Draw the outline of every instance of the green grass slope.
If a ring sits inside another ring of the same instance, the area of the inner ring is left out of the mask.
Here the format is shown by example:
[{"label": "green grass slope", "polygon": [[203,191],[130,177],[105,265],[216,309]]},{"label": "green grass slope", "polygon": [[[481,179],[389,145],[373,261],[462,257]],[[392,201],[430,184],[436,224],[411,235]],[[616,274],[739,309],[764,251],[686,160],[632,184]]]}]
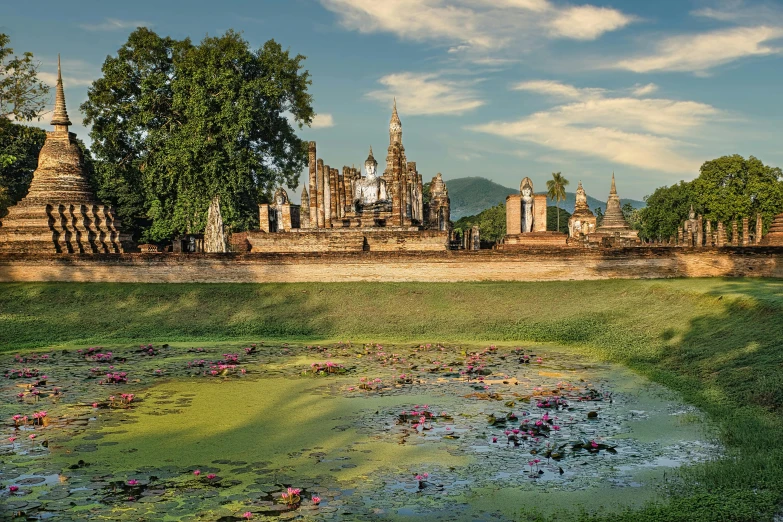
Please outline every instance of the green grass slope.
[{"label": "green grass slope", "polygon": [[783,498],[783,338],[783,280],[699,279],[692,280],[441,284],[335,284],[201,285],[86,284],[0,284],[0,349],[7,351],[55,345],[108,345],[149,342],[241,340],[254,341],[273,339],[432,342],[550,342],[593,356],[620,362],[683,394],[686,400],[705,410],[716,425],[728,453],[725,459],[688,468],[669,503],[651,505],[640,511],[619,515],[616,519],[636,522],[659,521],[771,521]]}]

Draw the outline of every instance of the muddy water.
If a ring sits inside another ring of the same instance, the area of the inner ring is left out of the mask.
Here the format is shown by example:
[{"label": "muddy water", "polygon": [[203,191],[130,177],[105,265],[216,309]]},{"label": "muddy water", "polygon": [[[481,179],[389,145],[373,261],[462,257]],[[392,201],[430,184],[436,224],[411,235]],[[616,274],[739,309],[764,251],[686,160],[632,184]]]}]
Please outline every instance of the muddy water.
[{"label": "muddy water", "polygon": [[[49,357],[4,361],[3,371],[35,367],[39,375],[4,379],[0,409],[6,422],[0,447],[0,483],[20,487],[6,502],[6,514],[62,520],[136,520],[140,517],[165,520],[242,520],[246,512],[254,519],[340,519],[513,520],[525,513],[562,514],[620,509],[660,498],[666,481],[675,477],[678,468],[720,455],[702,414],[662,387],[649,383],[622,367],[590,361],[554,348],[418,345],[264,346],[260,344],[200,347],[113,348],[111,359],[95,357],[109,350],[48,352]],[[16,425],[12,415],[31,415],[43,409],[47,412],[46,426]],[[290,507],[281,498],[288,486],[302,490]],[[99,383],[116,372],[127,372],[127,381]],[[37,400],[29,393],[34,382],[39,392]],[[120,397],[133,392],[130,403]]]}]

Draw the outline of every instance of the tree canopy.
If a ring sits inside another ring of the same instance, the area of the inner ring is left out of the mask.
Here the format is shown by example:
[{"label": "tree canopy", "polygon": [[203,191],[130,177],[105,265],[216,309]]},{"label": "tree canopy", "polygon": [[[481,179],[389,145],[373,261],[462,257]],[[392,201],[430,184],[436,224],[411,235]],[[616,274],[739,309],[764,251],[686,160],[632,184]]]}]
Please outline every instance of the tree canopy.
[{"label": "tree canopy", "polygon": [[704,216],[705,220],[729,222],[747,217],[755,227],[755,215],[762,214],[765,230],[769,227],[775,215],[783,210],[783,185],[781,169],[765,165],[758,159],[752,156],[747,159],[737,154],[730,156],[724,156],[704,163],[700,169],[700,175],[692,181],[659,188],[646,198],[647,206],[639,211],[640,235],[646,239],[666,239],[677,234],[677,230],[687,217],[691,204],[696,213]]},{"label": "tree canopy", "polygon": [[548,198],[556,202],[557,216],[557,225],[556,230],[560,230],[560,223],[559,202],[566,199],[566,193],[565,188],[570,182],[562,176],[561,172],[552,173],[552,179],[546,182]]},{"label": "tree canopy", "polygon": [[103,76],[94,82],[81,109],[86,114],[85,125],[92,125],[93,153],[98,161],[96,168],[99,198],[114,204],[121,219],[146,241],[161,241],[180,233],[202,231],[206,223],[206,212],[214,196],[219,196],[223,220],[234,230],[246,229],[257,224],[257,203],[281,183],[296,188],[299,173],[307,164],[307,145],[295,133],[294,125],[310,125],[314,114],[307,88],[311,83],[309,73],[302,69],[303,55],[292,56],[272,39],[254,51],[240,34],[230,30],[220,37],[207,37],[195,46],[189,39],[179,40],[160,36],[144,27],[132,32],[116,56],[108,56],[102,67]]},{"label": "tree canopy", "polygon": [[0,118],[0,217],[4,216],[7,208],[20,200],[26,193],[32,180],[34,170],[36,169],[38,156],[46,138],[46,132],[39,128],[13,123],[4,118]]},{"label": "tree canopy", "polygon": [[[28,52],[23,53],[21,57],[14,54],[13,48],[9,47],[10,37],[6,34],[0,32],[0,117],[7,119],[13,118],[17,120],[29,121],[39,116],[48,101],[49,86],[40,80],[37,75],[40,63],[35,61],[32,53]],[[6,162],[0,158],[0,164]]]}]

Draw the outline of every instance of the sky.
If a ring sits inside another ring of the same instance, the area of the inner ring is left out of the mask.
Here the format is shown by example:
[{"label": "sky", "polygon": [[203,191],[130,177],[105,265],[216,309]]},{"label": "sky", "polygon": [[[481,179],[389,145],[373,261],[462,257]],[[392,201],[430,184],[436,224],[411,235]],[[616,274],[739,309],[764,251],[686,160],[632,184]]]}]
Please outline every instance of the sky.
[{"label": "sky", "polygon": [[[24,1],[0,0],[0,31],[9,35],[15,52],[31,51],[41,63],[41,77],[54,86],[58,52],[62,57],[64,84],[74,132],[90,143],[78,109],[107,56],[115,54],[136,27],[145,25],[162,36],[199,40],[235,29],[256,49],[272,38],[295,54],[305,55],[304,67],[311,73],[315,120],[299,132],[303,139],[317,141],[318,156],[331,166],[362,165],[371,144],[381,165],[386,152],[392,101],[396,96],[407,156],[427,181],[440,172],[445,180],[479,175],[514,188],[528,175],[539,192],[553,172],[561,172],[571,183],[572,192],[580,179],[589,195],[605,200],[614,171],[620,197],[641,199],[658,187],[696,178],[702,162],[729,154],[753,155],[772,166],[783,166],[783,0],[615,0],[611,1],[555,0],[364,0],[148,1]],[[47,128],[49,113],[37,125]]]}]

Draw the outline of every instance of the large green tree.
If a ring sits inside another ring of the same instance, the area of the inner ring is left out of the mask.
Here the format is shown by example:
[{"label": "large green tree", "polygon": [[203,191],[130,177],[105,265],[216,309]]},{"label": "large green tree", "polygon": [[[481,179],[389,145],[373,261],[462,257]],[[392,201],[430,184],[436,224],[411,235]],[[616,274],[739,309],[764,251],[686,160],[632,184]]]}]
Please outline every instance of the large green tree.
[{"label": "large green tree", "polygon": [[562,176],[561,172],[552,173],[552,179],[546,182],[547,188],[547,197],[555,201],[557,210],[557,230],[560,230],[560,215],[559,202],[566,199],[566,187],[570,182]]},{"label": "large green tree", "polygon": [[26,52],[19,56],[14,54],[13,48],[9,47],[10,37],[6,34],[0,32],[0,118],[29,121],[39,116],[48,101],[49,86],[40,80],[37,75],[40,63],[35,61],[32,53]]},{"label": "large green tree", "polygon": [[506,234],[506,209],[505,204],[501,204],[487,209],[476,215],[462,217],[454,223],[454,230],[461,233],[475,225],[479,225],[481,241],[490,242],[498,243]]},{"label": "large green tree", "polygon": [[765,165],[758,159],[752,156],[746,159],[736,154],[729,156],[724,156],[704,163],[700,169],[700,175],[692,182],[697,201],[703,209],[705,218],[710,220],[729,222],[746,217],[753,218],[758,212],[763,215],[768,226],[773,216],[783,208],[783,184],[780,180],[783,174],[780,168]]},{"label": "large green tree", "polygon": [[224,222],[236,231],[257,224],[257,203],[277,185],[296,186],[299,173],[307,163],[306,144],[296,135],[294,126],[310,125],[314,114],[307,88],[311,83],[309,73],[302,69],[303,55],[292,56],[272,39],[254,51],[237,32],[229,31],[220,37],[207,37],[195,46],[189,39],[179,40],[160,36],[144,27],[131,33],[125,45],[103,63],[103,76],[90,87],[87,100],[81,107],[86,116],[85,123],[92,126],[93,153],[100,162],[96,165],[100,197],[116,205],[120,217],[145,240],[160,241],[182,232],[198,232],[204,229],[207,209],[214,195],[219,195]]},{"label": "large green tree", "polygon": [[4,118],[0,118],[0,217],[4,216],[8,207],[20,200],[26,193],[32,179],[33,173],[37,166],[37,159],[46,137],[45,131],[39,128],[13,123]]},{"label": "large green tree", "polygon": [[691,182],[682,181],[678,184],[660,188],[645,198],[647,206],[639,212],[641,227],[641,236],[646,239],[666,239],[677,234],[678,227],[682,227],[691,206],[708,221],[729,223],[747,216],[754,227],[756,214],[762,214],[765,229],[767,229],[775,215],[783,210],[783,186],[781,168],[768,166],[753,156],[746,159],[739,155],[732,155],[705,162],[701,167],[699,176]]}]

